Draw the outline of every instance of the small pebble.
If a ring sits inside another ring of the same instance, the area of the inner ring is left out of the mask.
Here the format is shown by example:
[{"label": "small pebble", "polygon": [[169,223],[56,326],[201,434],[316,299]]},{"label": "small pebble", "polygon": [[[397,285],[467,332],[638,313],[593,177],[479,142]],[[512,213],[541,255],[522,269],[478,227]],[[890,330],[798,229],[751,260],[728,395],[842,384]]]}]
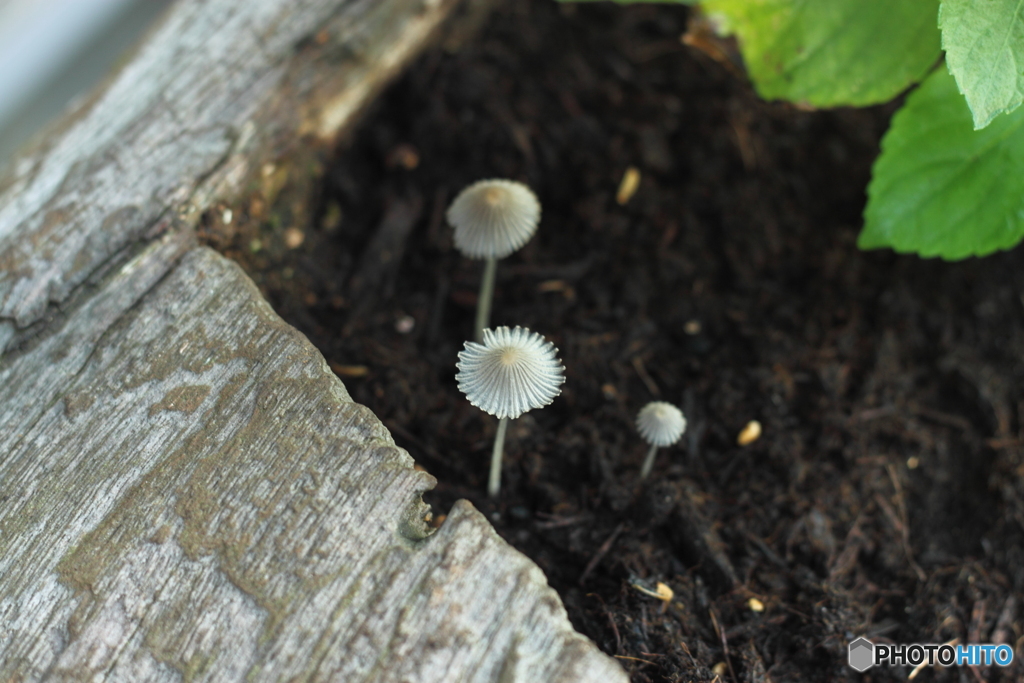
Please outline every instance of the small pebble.
[{"label": "small pebble", "polygon": [[366,376],[369,371],[367,366],[363,365],[343,365],[332,362],[330,364],[331,369],[339,376],[353,378]]},{"label": "small pebble", "polygon": [[674,593],[668,585],[662,582],[657,581],[654,592],[638,583],[632,584],[633,588],[644,594],[661,600],[665,603],[662,607],[667,607],[667,604],[674,598]]},{"label": "small pebble", "polygon": [[762,431],[762,427],[759,421],[753,420],[747,423],[747,424],[737,437],[737,444],[741,446],[745,446],[750,444],[757,440],[761,435]]},{"label": "small pebble", "polygon": [[619,186],[616,197],[616,200],[619,205],[625,205],[633,196],[639,187],[641,176],[639,169],[633,166],[631,166],[626,169]]},{"label": "small pebble", "polygon": [[300,246],[304,241],[305,235],[303,231],[294,227],[289,227],[284,234],[284,241],[287,248],[294,249]]},{"label": "small pebble", "polygon": [[415,319],[410,315],[401,315],[396,321],[394,326],[396,331],[401,334],[409,334],[415,329]]}]

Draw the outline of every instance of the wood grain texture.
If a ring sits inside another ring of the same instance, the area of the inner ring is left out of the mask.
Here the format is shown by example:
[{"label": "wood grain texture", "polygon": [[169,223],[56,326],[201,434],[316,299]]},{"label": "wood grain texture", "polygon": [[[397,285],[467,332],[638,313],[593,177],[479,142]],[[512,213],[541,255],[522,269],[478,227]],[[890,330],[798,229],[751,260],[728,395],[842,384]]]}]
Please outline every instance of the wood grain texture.
[{"label": "wood grain texture", "polygon": [[201,210],[239,196],[263,166],[305,139],[331,138],[350,126],[357,111],[425,42],[456,0],[182,0],[107,87],[18,160],[0,183],[0,355],[0,438],[0,681],[335,681],[626,682],[622,669],[571,628],[560,602],[536,566],[502,541],[472,505],[460,501],[435,533],[425,523],[421,493],[434,485],[368,409],[355,403],[307,340],[277,317],[238,267],[195,243],[194,227]]},{"label": "wood grain texture", "polygon": [[174,212],[190,214],[238,191],[260,165],[297,141],[297,134],[332,137],[349,125],[360,108],[412,57],[457,2],[445,0],[180,0],[117,76],[42,141],[15,161],[0,180],[0,342],[12,342],[15,327],[23,328],[43,318],[50,304],[60,304],[117,253],[164,230]]},{"label": "wood grain texture", "polygon": [[[239,268],[206,248],[194,249],[135,306],[129,302],[182,247],[182,240],[168,235],[125,265],[53,334],[5,366],[2,379],[23,382],[0,400],[0,453],[0,680],[213,681],[331,680],[336,681],[626,681],[620,667],[573,631],[558,598],[535,565],[501,540],[468,502],[457,504],[440,530],[431,535],[420,494],[435,484],[431,475],[418,471],[370,411],[354,402],[308,341],[276,316]],[[51,371],[28,387],[24,378],[54,360]],[[26,407],[21,391],[46,399]]]}]

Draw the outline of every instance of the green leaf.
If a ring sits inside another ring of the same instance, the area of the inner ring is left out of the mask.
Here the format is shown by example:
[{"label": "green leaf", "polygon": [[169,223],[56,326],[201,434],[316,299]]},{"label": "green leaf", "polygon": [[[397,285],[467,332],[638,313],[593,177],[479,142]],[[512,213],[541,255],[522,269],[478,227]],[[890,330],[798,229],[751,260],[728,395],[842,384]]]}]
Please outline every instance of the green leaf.
[{"label": "green leaf", "polygon": [[865,212],[865,225],[857,244],[864,249],[890,247],[899,252],[915,252],[924,257],[940,256],[951,260],[984,255],[1016,245],[1024,234],[1024,108],[998,118],[982,130],[973,130],[972,116],[947,69],[939,68],[911,95],[895,116],[881,144],[882,152],[874,165]]},{"label": "green leaf", "polygon": [[939,21],[947,64],[973,113],[973,122],[976,129],[986,127],[998,114],[1016,109],[1024,100],[1024,0],[942,0]]},{"label": "green leaf", "polygon": [[725,33],[736,33],[750,75],[760,95],[767,99],[781,98],[822,107],[845,105],[862,106],[887,101],[924,76],[940,56],[940,36],[937,26],[938,0],[706,0],[702,4],[707,14],[720,25]]}]

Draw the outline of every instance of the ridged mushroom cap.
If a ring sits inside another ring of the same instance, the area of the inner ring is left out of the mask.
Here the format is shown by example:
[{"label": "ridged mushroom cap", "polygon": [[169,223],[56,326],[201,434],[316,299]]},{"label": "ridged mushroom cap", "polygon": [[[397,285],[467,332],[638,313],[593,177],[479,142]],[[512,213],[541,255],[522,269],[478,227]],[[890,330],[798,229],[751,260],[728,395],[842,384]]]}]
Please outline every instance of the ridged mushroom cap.
[{"label": "ridged mushroom cap", "polygon": [[643,439],[653,446],[663,447],[674,445],[686,430],[686,420],[681,410],[672,404],[661,401],[655,401],[649,403],[640,410],[637,416],[636,423],[637,428]]},{"label": "ridged mushroom cap", "polygon": [[514,181],[500,179],[480,180],[467,187],[454,200],[447,210],[447,219],[454,229],[454,244],[467,257],[478,259],[506,257],[521,248],[535,233],[540,219],[541,206],[533,192],[524,184]]},{"label": "ridged mushroom cap", "polygon": [[513,329],[503,326],[492,329],[483,329],[483,344],[467,341],[464,350],[459,353],[457,380],[459,389],[464,393],[471,404],[498,418],[516,418],[527,411],[550,404],[560,393],[564,379],[564,367],[556,355],[558,350],[540,334],[518,326]]}]

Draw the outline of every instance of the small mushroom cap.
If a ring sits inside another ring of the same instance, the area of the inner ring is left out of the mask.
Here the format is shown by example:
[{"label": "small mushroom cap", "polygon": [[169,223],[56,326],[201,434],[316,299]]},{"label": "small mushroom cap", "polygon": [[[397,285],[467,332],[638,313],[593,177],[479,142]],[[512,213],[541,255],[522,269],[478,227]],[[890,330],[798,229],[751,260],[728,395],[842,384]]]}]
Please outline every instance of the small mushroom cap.
[{"label": "small mushroom cap", "polygon": [[512,329],[502,326],[494,329],[483,329],[483,344],[467,341],[464,350],[459,353],[457,380],[459,389],[464,393],[471,404],[498,418],[516,418],[527,411],[550,404],[561,392],[561,386],[564,382],[564,367],[556,355],[557,349],[539,334],[518,326]]},{"label": "small mushroom cap", "polygon": [[655,401],[649,403],[640,410],[637,416],[636,423],[637,428],[643,439],[652,445],[660,447],[670,446],[676,443],[685,431],[686,427],[686,420],[681,410],[672,404],[661,401]]},{"label": "small mushroom cap", "polygon": [[454,199],[447,212],[447,219],[454,229],[454,243],[461,253],[470,258],[481,259],[506,257],[521,248],[535,233],[540,219],[541,206],[533,192],[524,184],[514,181],[499,179],[479,181],[467,187]]}]

